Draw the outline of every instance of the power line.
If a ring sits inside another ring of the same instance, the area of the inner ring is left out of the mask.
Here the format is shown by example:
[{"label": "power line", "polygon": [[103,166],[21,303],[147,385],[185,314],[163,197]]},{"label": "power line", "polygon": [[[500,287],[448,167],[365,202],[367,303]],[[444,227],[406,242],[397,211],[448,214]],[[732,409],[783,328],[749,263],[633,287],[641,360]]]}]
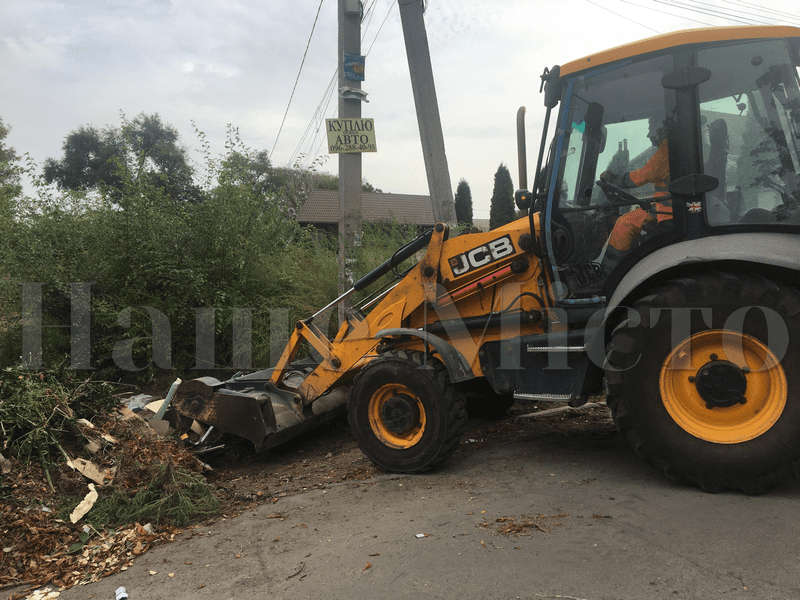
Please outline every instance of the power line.
[{"label": "power line", "polygon": [[[316,144],[320,129],[324,126],[325,116],[328,111],[335,87],[337,72],[335,71],[331,80],[315,110],[304,133],[301,137],[291,157],[299,157],[302,151],[307,159],[312,159],[327,141],[325,136]],[[369,55],[397,1],[393,0],[365,55]],[[378,0],[374,0],[365,11],[365,18],[368,13],[370,18],[374,15]],[[362,36],[362,43],[366,37]]]},{"label": "power line", "polygon": [[663,33],[659,31],[648,26],[638,22],[626,16],[620,14],[590,0],[585,0],[591,4],[609,12],[619,17],[634,23],[658,34]]},{"label": "power line", "polygon": [[[726,20],[742,24],[769,24],[777,21],[797,24],[800,20],[800,16],[785,12],[776,10],[743,0],[726,0],[726,6],[719,6],[700,1],[694,1],[690,4],[676,0],[651,0],[652,2],[671,7],[680,11],[684,11]],[[619,0],[622,2],[643,9],[653,11],[673,17],[690,21],[711,27],[716,26],[706,21],[701,21],[672,11],[662,10],[634,2],[630,0]]]},{"label": "power line", "polygon": [[[766,14],[770,11],[765,7],[756,7],[734,4],[736,3],[727,2],[728,8],[729,11],[739,17],[748,19],[752,19],[758,22],[774,23],[777,21],[787,21],[782,17],[775,17],[777,16]],[[762,19],[770,19],[767,21],[762,21]]]},{"label": "power line", "polygon": [[[635,3],[630,0],[620,0],[624,3],[648,10],[653,11],[670,16],[675,17],[679,16],[674,13],[638,4]],[[680,18],[704,25],[709,26],[713,26],[712,24],[685,17],[680,17]]]},{"label": "power line", "polygon": [[317,106],[305,131],[301,137],[291,157],[294,158],[300,156],[303,146],[313,131],[314,136],[306,147],[307,148],[305,156],[310,156],[310,147],[312,144],[324,122],[325,114],[326,113],[335,89],[335,83],[337,78],[338,70],[334,70],[333,75]]},{"label": "power line", "polygon": [[[325,121],[325,116],[333,96],[333,94],[329,94],[325,105],[320,114],[320,122],[315,131],[315,139],[319,136],[320,130],[323,126]],[[317,157],[322,146],[327,146],[327,133],[325,132],[320,138],[319,143],[315,146],[310,148],[309,156]]]},{"label": "power line", "polygon": [[793,14],[783,11],[776,10],[771,8],[742,0],[728,0],[728,3],[735,6],[746,7],[754,9],[760,14],[767,13],[771,13],[772,15],[776,15],[775,20],[777,21],[781,21],[795,24],[800,23],[800,14]]},{"label": "power line", "polygon": [[377,0],[372,0],[368,7],[364,10],[364,14],[362,18],[362,25],[366,20],[366,24],[363,26],[361,38],[362,43],[369,28],[372,18],[374,15],[374,9],[377,3]]},{"label": "power line", "polygon": [[337,74],[335,71],[330,81],[311,118],[292,155],[293,159],[299,157],[304,149],[304,145],[315,130],[319,129],[319,124],[324,116],[324,112],[327,108],[327,104],[332,93]]},{"label": "power line", "polygon": [[745,17],[735,17],[723,11],[721,11],[712,5],[694,0],[694,5],[705,6],[709,6],[709,9],[703,9],[691,4],[683,4],[674,0],[673,1],[665,0],[654,0],[655,2],[673,7],[679,9],[724,19],[743,24],[767,24],[767,21],[758,21]]},{"label": "power line", "polygon": [[368,50],[365,55],[369,55],[370,52],[374,44],[382,30],[384,25],[392,11],[397,0],[394,0],[391,5],[378,30]]},{"label": "power line", "polygon": [[270,153],[270,157],[273,155],[285,122],[299,80],[311,41],[320,13],[324,0],[320,0],[318,8],[301,63],[287,107],[282,120],[281,125],[271,152]]}]

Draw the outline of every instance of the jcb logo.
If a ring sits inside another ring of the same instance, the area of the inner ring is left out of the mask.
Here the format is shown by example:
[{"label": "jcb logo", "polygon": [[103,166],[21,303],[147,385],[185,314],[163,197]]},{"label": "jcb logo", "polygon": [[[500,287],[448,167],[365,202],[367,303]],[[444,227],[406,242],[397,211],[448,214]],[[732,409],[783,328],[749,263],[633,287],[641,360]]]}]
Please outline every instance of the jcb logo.
[{"label": "jcb logo", "polygon": [[449,262],[454,276],[459,276],[473,270],[484,266],[492,262],[515,253],[515,249],[510,237],[507,235],[449,259]]}]

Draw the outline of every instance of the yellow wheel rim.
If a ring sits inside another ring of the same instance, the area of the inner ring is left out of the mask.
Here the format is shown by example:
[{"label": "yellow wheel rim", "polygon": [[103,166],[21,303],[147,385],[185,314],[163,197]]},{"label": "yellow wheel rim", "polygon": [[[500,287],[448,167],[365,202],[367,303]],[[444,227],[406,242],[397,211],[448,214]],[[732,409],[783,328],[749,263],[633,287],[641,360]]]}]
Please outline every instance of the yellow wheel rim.
[{"label": "yellow wheel rim", "polygon": [[425,410],[422,403],[410,389],[402,384],[385,384],[377,389],[370,398],[368,411],[370,426],[375,435],[387,446],[398,449],[406,449],[412,447],[420,441],[425,430],[426,420]]},{"label": "yellow wheel rim", "polygon": [[[766,432],[776,423],[786,406],[787,384],[785,373],[777,358],[766,345],[757,339],[739,332],[724,330],[710,330],[692,335],[677,346],[665,360],[660,373],[660,391],[663,404],[675,422],[688,433],[703,440],[721,444],[735,444],[754,439]],[[729,397],[737,395],[728,388],[735,388],[741,380],[745,388],[743,393],[744,403],[737,402],[729,406],[721,406],[715,403],[714,387],[722,390],[720,396]],[[714,369],[723,376],[714,380]]]}]

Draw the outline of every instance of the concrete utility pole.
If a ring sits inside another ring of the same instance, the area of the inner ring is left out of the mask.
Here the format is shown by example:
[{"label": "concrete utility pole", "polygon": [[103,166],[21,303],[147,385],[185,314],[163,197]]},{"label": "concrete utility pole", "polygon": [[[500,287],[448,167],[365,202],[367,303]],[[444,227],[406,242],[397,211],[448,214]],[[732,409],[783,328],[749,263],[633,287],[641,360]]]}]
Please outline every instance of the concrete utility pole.
[{"label": "concrete utility pole", "polygon": [[[348,278],[348,266],[354,255],[354,247],[360,237],[361,227],[362,153],[340,153],[339,158],[339,196],[340,212],[338,228],[339,236],[339,293],[343,293],[351,287]],[[359,56],[361,49],[361,0],[338,0],[338,23],[339,27],[338,44],[338,118],[361,118],[361,96],[349,90],[360,90],[361,82],[345,78],[344,59],[345,53]],[[343,301],[339,306],[339,322],[342,323],[347,307]]]},{"label": "concrete utility pole", "polygon": [[444,222],[452,225],[456,223],[455,203],[450,181],[439,111],[435,88],[427,36],[424,21],[422,0],[405,0],[398,3],[401,18],[410,73],[430,194],[432,199],[434,218],[437,222]]}]

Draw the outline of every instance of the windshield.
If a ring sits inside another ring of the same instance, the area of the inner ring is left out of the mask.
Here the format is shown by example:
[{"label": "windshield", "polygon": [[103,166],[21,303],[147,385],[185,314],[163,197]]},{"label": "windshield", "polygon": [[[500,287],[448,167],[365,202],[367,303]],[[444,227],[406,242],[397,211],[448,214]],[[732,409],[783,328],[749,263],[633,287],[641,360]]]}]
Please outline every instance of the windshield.
[{"label": "windshield", "polygon": [[661,85],[662,77],[674,70],[672,56],[662,56],[575,78],[569,82],[564,99],[566,112],[562,112],[560,134],[555,159],[558,176],[550,182],[551,195],[548,242],[556,279],[562,283],[572,297],[590,297],[598,293],[609,274],[626,254],[644,242],[668,230],[672,225],[671,205],[667,187],[669,183],[669,138],[675,127],[675,94]]},{"label": "windshield", "polygon": [[771,40],[733,44],[698,51],[698,65],[711,70],[711,78],[700,86],[700,106],[703,124],[703,147],[705,172],[719,179],[719,186],[706,197],[706,221],[711,225],[750,224],[784,225],[800,223],[800,183],[798,179],[800,135],[800,93],[798,89],[798,71],[785,40]]}]

